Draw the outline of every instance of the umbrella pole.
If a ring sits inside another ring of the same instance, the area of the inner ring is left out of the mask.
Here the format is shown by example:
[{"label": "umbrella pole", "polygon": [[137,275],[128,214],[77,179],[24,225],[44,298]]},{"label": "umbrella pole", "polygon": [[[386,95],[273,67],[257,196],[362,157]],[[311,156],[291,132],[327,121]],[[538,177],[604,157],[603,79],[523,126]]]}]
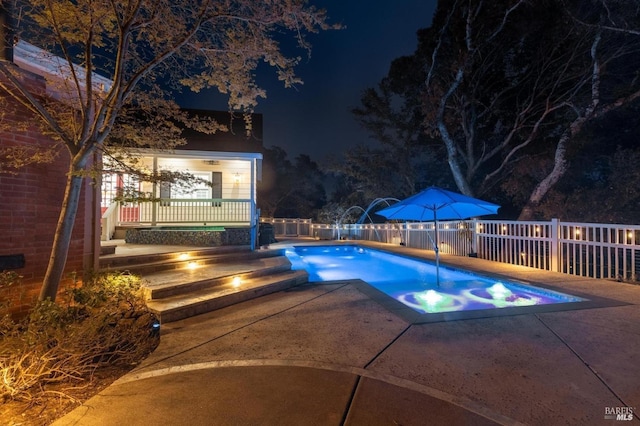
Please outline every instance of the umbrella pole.
[{"label": "umbrella pole", "polygon": [[435,248],[436,264],[436,279],[437,287],[439,287],[439,257],[438,236],[438,227],[437,214],[435,210],[434,211],[435,235],[435,240],[434,244]]}]

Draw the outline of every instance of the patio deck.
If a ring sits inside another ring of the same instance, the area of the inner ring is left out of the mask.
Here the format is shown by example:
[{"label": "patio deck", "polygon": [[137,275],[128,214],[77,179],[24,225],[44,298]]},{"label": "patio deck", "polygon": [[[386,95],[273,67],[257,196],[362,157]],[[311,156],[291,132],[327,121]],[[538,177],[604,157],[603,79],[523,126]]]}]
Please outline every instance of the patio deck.
[{"label": "patio deck", "polygon": [[[632,413],[633,424],[638,424],[637,410],[640,406],[640,362],[640,286],[559,274],[476,259],[442,255],[442,264],[551,286],[565,292],[610,299],[620,304],[599,308],[415,324],[398,317],[347,282],[309,284],[163,326],[160,346],[142,365],[54,424],[59,425],[146,424],[231,425],[329,425],[520,424],[543,425],[570,424],[613,424],[617,413]],[[385,248],[430,259],[434,253],[384,244]]]}]

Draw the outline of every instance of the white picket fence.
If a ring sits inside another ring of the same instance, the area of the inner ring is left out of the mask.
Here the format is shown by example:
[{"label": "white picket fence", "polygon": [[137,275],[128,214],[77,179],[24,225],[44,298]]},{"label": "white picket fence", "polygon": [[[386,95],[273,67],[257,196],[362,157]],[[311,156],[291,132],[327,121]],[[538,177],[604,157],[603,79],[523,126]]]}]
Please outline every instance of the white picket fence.
[{"label": "white picket fence", "polygon": [[[438,236],[440,252],[462,256],[469,255],[488,260],[581,276],[635,282],[640,281],[640,225],[628,225],[562,222],[557,219],[549,221],[503,221],[474,219],[466,221],[446,221],[438,223]],[[296,236],[312,237],[318,239],[346,239],[367,240],[404,245],[408,247],[432,250],[435,237],[434,222],[383,224],[345,224],[339,225],[315,224],[309,219],[264,219],[273,224],[275,237]]]}]

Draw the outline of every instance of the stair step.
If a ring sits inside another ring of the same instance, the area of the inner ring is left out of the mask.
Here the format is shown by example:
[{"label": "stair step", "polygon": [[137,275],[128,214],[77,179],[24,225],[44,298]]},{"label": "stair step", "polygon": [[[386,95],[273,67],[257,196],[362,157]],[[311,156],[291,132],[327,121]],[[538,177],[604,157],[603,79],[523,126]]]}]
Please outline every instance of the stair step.
[{"label": "stair step", "polygon": [[286,256],[279,256],[239,261],[200,265],[195,269],[188,268],[157,273],[144,276],[144,288],[146,300],[156,300],[201,290],[231,283],[236,276],[244,281],[266,275],[285,272],[291,269],[291,264]]},{"label": "stair step", "polygon": [[296,270],[248,279],[242,282],[238,287],[229,282],[215,286],[213,289],[205,289],[182,295],[173,296],[158,300],[151,300],[146,303],[149,310],[158,316],[161,322],[167,323],[215,310],[302,284],[308,281],[308,275],[306,271]]},{"label": "stair step", "polygon": [[284,249],[252,251],[248,249],[239,249],[237,248],[221,250],[217,248],[198,250],[193,251],[187,250],[179,252],[149,254],[145,255],[129,256],[104,257],[100,259],[100,270],[126,270],[141,275],[155,273],[153,272],[188,268],[190,263],[200,265],[240,261],[280,256],[284,254]]},{"label": "stair step", "polygon": [[100,256],[111,255],[115,254],[117,246],[118,245],[101,245],[100,250]]}]

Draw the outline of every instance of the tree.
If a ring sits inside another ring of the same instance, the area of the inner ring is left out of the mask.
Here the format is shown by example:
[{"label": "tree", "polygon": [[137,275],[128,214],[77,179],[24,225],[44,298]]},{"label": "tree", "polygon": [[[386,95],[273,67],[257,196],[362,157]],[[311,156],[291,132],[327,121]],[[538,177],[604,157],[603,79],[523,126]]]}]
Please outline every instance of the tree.
[{"label": "tree", "polygon": [[449,180],[450,174],[441,170],[437,163],[439,144],[423,131],[422,100],[419,89],[425,78],[424,61],[419,54],[401,57],[392,62],[388,73],[376,87],[366,89],[361,96],[359,106],[351,110],[355,118],[368,132],[372,141],[370,144],[356,146],[348,151],[340,161],[334,160],[331,169],[340,182],[334,200],[342,203],[345,208],[355,205],[366,206],[376,198],[387,197],[407,197],[426,186],[428,182],[441,185]]},{"label": "tree", "polygon": [[[5,96],[10,96],[32,111],[40,129],[58,142],[59,150],[69,156],[70,163],[65,192],[50,258],[39,299],[55,298],[65,265],[82,182],[88,171],[94,153],[107,151],[110,143],[125,140],[153,147],[162,137],[142,138],[153,134],[142,131],[138,134],[139,117],[149,119],[147,128],[163,128],[175,136],[175,120],[170,120],[179,110],[171,100],[171,91],[183,86],[195,91],[211,87],[228,96],[230,109],[249,111],[267,94],[255,83],[255,71],[262,62],[273,68],[286,87],[301,81],[295,76],[294,69],[300,58],[284,55],[278,40],[282,33],[292,34],[301,48],[309,49],[304,34],[328,28],[325,12],[308,5],[302,0],[279,0],[266,2],[249,0],[214,1],[210,0],[80,0],[71,2],[64,0],[8,0],[3,2],[6,10],[12,11],[15,35],[59,56],[61,72],[65,78],[50,78],[48,84],[60,95],[55,99],[31,92],[21,79],[12,63],[0,60],[0,88]],[[162,142],[161,147],[172,146],[181,141],[174,137]],[[98,73],[111,80],[108,84],[98,82]],[[180,120],[196,125],[187,117],[177,115]],[[209,123],[208,132],[217,130],[215,123]]]},{"label": "tree", "polygon": [[548,152],[551,158],[543,172],[529,190],[529,196],[519,219],[530,219],[542,199],[567,171],[567,147],[582,131],[587,123],[600,119],[613,110],[633,102],[638,96],[639,83],[636,77],[638,40],[632,38],[639,12],[623,2],[604,1],[528,2],[520,0],[441,2],[431,32],[424,93],[425,127],[442,141],[447,151],[447,160],[460,191],[468,195],[482,194],[506,177],[527,158]]},{"label": "tree", "polygon": [[640,10],[625,2],[600,0],[587,7],[579,1],[566,3],[566,9],[576,29],[586,41],[582,54],[584,63],[581,84],[576,85],[576,89],[565,101],[567,112],[563,131],[557,140],[553,160],[553,166],[543,179],[537,183],[520,215],[521,220],[532,219],[535,208],[542,202],[544,197],[565,174],[568,169],[567,154],[568,146],[576,141],[587,125],[610,115],[615,111],[632,104],[640,97],[640,86],[637,70],[640,65],[637,58],[637,53],[640,48]]},{"label": "tree", "polygon": [[326,200],[323,178],[324,174],[315,162],[306,155],[300,155],[296,157],[293,164],[287,157],[287,153],[281,148],[276,146],[270,149],[265,149],[263,164],[263,179],[258,186],[259,198],[259,205],[262,216],[274,217],[311,218]]}]

